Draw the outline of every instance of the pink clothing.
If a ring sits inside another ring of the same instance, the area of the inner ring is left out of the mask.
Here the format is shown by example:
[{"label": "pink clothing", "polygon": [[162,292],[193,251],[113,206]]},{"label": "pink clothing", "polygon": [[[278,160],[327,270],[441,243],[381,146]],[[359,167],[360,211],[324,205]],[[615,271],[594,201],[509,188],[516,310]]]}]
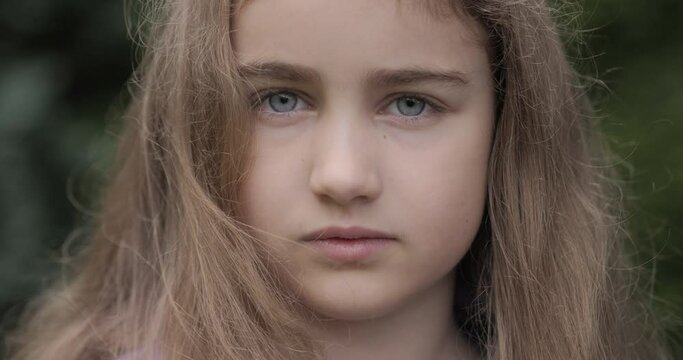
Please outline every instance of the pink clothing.
[{"label": "pink clothing", "polygon": [[151,356],[143,350],[137,350],[139,351],[135,351],[127,353],[122,356],[117,358],[116,360],[159,360],[161,359],[159,354],[155,352],[152,353]]}]

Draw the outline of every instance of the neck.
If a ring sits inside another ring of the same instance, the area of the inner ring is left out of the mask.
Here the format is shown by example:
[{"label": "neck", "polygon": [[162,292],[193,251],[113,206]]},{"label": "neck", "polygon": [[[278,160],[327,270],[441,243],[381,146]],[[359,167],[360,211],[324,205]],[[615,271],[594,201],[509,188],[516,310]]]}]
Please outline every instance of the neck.
[{"label": "neck", "polygon": [[354,359],[358,360],[381,359],[405,360],[420,359],[438,360],[453,359],[475,359],[475,352],[461,335],[453,320],[453,305],[454,283],[452,271],[448,276],[401,307],[381,317],[359,321],[326,320],[315,323],[313,335],[323,342],[327,360]]}]

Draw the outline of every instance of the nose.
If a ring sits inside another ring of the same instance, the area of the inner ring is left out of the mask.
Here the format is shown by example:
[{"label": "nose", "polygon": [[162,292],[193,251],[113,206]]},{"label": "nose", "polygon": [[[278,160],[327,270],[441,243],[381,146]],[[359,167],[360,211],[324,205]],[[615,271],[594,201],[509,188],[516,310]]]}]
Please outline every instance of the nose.
[{"label": "nose", "polygon": [[382,189],[375,149],[377,145],[370,128],[365,124],[355,123],[342,118],[329,121],[319,121],[313,141],[313,164],[309,182],[311,191],[319,197],[336,203],[341,206],[349,206],[356,202],[371,202],[379,196]]}]

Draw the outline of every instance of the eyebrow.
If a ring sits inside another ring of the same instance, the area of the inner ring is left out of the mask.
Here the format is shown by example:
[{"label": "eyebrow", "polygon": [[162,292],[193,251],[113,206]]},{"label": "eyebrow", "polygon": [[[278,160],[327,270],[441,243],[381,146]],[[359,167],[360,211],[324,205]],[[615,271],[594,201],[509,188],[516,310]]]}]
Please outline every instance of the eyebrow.
[{"label": "eyebrow", "polygon": [[[365,86],[388,87],[429,82],[440,82],[452,86],[463,86],[468,84],[469,80],[465,73],[455,70],[430,69],[420,66],[412,66],[407,68],[397,69],[378,69],[369,71],[364,78]],[[296,82],[321,82],[321,76],[314,68],[277,61],[258,61],[256,62],[238,64],[238,72],[248,78],[262,78],[276,80]]]},{"label": "eyebrow", "polygon": [[412,67],[401,69],[380,69],[369,72],[366,77],[366,85],[378,87],[388,87],[414,84],[430,82],[437,82],[444,83],[450,86],[462,86],[466,85],[470,82],[467,77],[463,72],[455,70],[445,70],[429,69],[419,66],[412,66]]},{"label": "eyebrow", "polygon": [[259,61],[251,63],[239,63],[237,67],[238,72],[247,78],[263,78],[296,82],[321,82],[321,77],[315,70],[309,67],[274,61]]}]

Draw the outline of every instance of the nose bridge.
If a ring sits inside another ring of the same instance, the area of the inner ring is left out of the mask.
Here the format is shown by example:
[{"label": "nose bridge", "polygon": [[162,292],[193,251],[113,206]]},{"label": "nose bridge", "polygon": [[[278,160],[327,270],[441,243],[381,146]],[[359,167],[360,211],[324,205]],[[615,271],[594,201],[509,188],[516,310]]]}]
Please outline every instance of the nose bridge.
[{"label": "nose bridge", "polygon": [[381,186],[375,148],[370,123],[361,119],[361,115],[340,111],[342,112],[331,112],[327,115],[318,119],[313,144],[313,165],[310,177],[310,188],[317,195],[330,198],[339,204],[346,205],[356,199],[371,200],[377,197],[381,191]]}]

